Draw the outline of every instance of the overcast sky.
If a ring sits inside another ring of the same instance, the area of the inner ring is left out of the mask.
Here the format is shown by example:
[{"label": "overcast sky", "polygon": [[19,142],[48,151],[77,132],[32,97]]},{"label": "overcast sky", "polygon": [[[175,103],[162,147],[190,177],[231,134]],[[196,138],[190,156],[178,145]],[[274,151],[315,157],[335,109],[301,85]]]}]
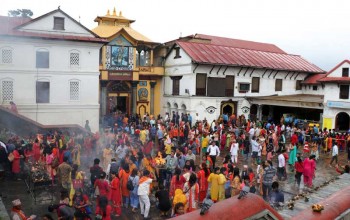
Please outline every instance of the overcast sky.
[{"label": "overcast sky", "polygon": [[288,53],[300,55],[315,64],[327,71],[345,59],[350,59],[350,0],[345,0],[1,0],[0,15],[7,15],[8,10],[22,8],[31,9],[34,13],[34,18],[55,9],[59,6],[64,11],[77,20],[80,18],[81,23],[91,29],[98,25],[93,21],[97,15],[105,15],[108,8],[112,11],[115,6],[117,11],[122,11],[124,16],[130,19],[136,20],[132,27],[154,41],[159,42],[164,42],[183,36],[199,33],[239,39],[270,43],[275,44]]}]

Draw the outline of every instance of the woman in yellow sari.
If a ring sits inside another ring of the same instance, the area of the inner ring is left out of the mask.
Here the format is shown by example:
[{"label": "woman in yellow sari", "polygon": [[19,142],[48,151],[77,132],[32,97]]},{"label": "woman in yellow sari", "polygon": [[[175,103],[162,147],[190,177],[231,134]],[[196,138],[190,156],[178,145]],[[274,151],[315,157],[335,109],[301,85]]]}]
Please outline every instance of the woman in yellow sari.
[{"label": "woman in yellow sari", "polygon": [[232,197],[238,195],[240,191],[241,179],[239,175],[240,173],[238,168],[236,166],[233,170],[233,176],[231,181],[232,191],[231,195]]},{"label": "woman in yellow sari", "polygon": [[218,201],[221,201],[225,199],[225,184],[227,180],[224,174],[226,172],[226,168],[224,167],[223,166],[220,170],[218,186],[218,195],[219,193]]},{"label": "woman in yellow sari", "polygon": [[215,202],[217,202],[219,198],[219,183],[220,175],[219,177],[220,169],[221,168],[217,167],[214,169],[214,173],[211,173],[208,178],[208,181],[210,185],[210,189],[211,199],[212,200]]},{"label": "woman in yellow sari", "polygon": [[113,151],[111,147],[109,146],[111,145],[107,145],[105,149],[103,151],[103,168],[106,170],[109,164],[110,163],[113,156]]},{"label": "woman in yellow sari", "polygon": [[81,145],[79,144],[77,144],[74,148],[72,152],[73,158],[73,164],[77,164],[79,167],[81,163],[80,160]]}]

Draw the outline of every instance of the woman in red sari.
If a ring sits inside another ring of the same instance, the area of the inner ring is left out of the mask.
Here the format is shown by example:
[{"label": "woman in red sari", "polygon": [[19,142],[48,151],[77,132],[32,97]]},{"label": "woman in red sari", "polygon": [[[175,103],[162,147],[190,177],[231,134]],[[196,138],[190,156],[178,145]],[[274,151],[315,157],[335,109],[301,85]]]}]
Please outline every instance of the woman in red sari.
[{"label": "woman in red sari", "polygon": [[111,175],[112,176],[112,180],[110,184],[111,194],[111,199],[110,197],[112,204],[112,210],[115,214],[116,218],[117,217],[121,215],[121,207],[122,199],[120,182],[119,178],[117,174],[113,172]]},{"label": "woman in red sari", "polygon": [[13,158],[14,158],[12,162],[12,172],[14,175],[15,179],[20,180],[20,175],[19,177],[21,169],[20,164],[20,159],[22,158],[17,149],[16,149],[11,153],[13,154]]},{"label": "woman in red sari", "polygon": [[33,154],[35,162],[38,162],[40,160],[41,154],[40,149],[41,151],[40,146],[40,144],[38,139],[35,139],[35,141],[33,145]]},{"label": "woman in red sari", "polygon": [[121,188],[122,197],[123,201],[123,204],[125,208],[128,208],[129,202],[130,193],[128,189],[127,188],[127,184],[129,177],[131,173],[129,167],[129,165],[126,160],[123,166],[122,164],[122,167],[119,172],[119,177]]},{"label": "woman in red sari", "polygon": [[169,194],[170,198],[173,198],[175,194],[175,190],[178,189],[184,190],[183,189],[185,182],[186,184],[186,180],[181,174],[181,169],[177,168],[176,167],[174,175],[171,180],[170,185],[170,189]]},{"label": "woman in red sari", "polygon": [[303,165],[304,165],[303,169],[304,183],[307,187],[312,187],[313,183],[313,178],[315,178],[315,170],[316,168],[315,155],[311,155],[310,157],[305,159]]},{"label": "woman in red sari", "polygon": [[99,198],[100,197],[106,196],[104,197],[109,198],[109,188],[108,181],[104,178],[106,178],[106,173],[104,172],[102,172],[100,176],[100,179],[97,179],[94,184],[94,188],[96,189],[97,187],[99,191],[99,195],[97,197],[96,202],[98,206]]},{"label": "woman in red sari", "polygon": [[197,174],[199,186],[199,200],[200,204],[205,198],[207,193],[208,187],[208,180],[207,182],[210,172],[208,168],[206,163],[202,163],[200,166],[200,172],[199,170]]}]

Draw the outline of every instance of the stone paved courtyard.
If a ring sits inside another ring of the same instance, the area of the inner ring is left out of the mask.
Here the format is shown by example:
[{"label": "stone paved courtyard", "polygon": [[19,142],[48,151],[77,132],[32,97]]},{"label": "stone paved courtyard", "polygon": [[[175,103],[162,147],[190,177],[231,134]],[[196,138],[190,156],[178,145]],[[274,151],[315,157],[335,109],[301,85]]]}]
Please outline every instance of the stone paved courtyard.
[{"label": "stone paved courtyard", "polygon": [[[50,200],[44,201],[39,201],[35,204],[31,196],[28,192],[24,181],[1,180],[0,185],[1,192],[3,196],[2,201],[5,206],[7,211],[9,212],[11,208],[11,201],[15,199],[20,198],[22,202],[24,211],[27,215],[31,214],[35,214],[39,216],[48,213],[47,208],[50,204],[57,202],[57,200],[51,201]],[[338,175],[334,167],[329,167],[330,156],[321,154],[319,160],[317,163],[316,177],[314,181],[314,186],[317,186],[326,181]],[[280,182],[281,188],[285,195],[285,200],[287,201],[297,194],[304,190],[303,180],[299,190],[294,182],[294,173],[288,171],[288,176],[287,180]],[[123,208],[121,217],[114,219],[131,219],[138,220],[143,218],[140,214],[131,212],[131,209],[127,209]],[[158,209],[157,211],[153,204],[150,213],[151,219],[160,219]],[[342,152],[340,156],[340,163],[342,166],[347,163],[346,158],[346,153]],[[40,192],[38,199],[47,199],[49,195],[48,191]],[[239,167],[243,166],[242,158],[240,156],[239,161]],[[89,161],[84,160],[84,166],[88,168]],[[0,205],[0,213],[4,213],[4,210],[2,210]],[[222,162],[222,158],[220,158],[218,163],[221,164]],[[276,164],[276,156],[274,159],[274,164]],[[55,192],[56,198],[59,193]]]}]

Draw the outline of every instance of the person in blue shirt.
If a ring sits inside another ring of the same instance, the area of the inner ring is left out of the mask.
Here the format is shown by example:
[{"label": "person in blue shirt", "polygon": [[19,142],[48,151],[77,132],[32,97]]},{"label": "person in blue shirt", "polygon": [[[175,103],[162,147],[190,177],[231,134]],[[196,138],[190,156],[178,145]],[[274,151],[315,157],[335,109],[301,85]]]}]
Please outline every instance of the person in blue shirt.
[{"label": "person in blue shirt", "polygon": [[192,127],[192,115],[191,117],[190,113],[188,113],[188,116],[187,116],[190,127]]},{"label": "person in blue shirt", "polygon": [[284,194],[279,189],[279,185],[277,181],[276,181],[272,183],[272,190],[269,194],[269,203],[274,207],[278,207],[283,206],[284,200]]},{"label": "person in blue shirt", "polygon": [[224,113],[222,117],[223,117],[223,120],[224,124],[227,124],[228,120],[228,116],[227,113]]}]

